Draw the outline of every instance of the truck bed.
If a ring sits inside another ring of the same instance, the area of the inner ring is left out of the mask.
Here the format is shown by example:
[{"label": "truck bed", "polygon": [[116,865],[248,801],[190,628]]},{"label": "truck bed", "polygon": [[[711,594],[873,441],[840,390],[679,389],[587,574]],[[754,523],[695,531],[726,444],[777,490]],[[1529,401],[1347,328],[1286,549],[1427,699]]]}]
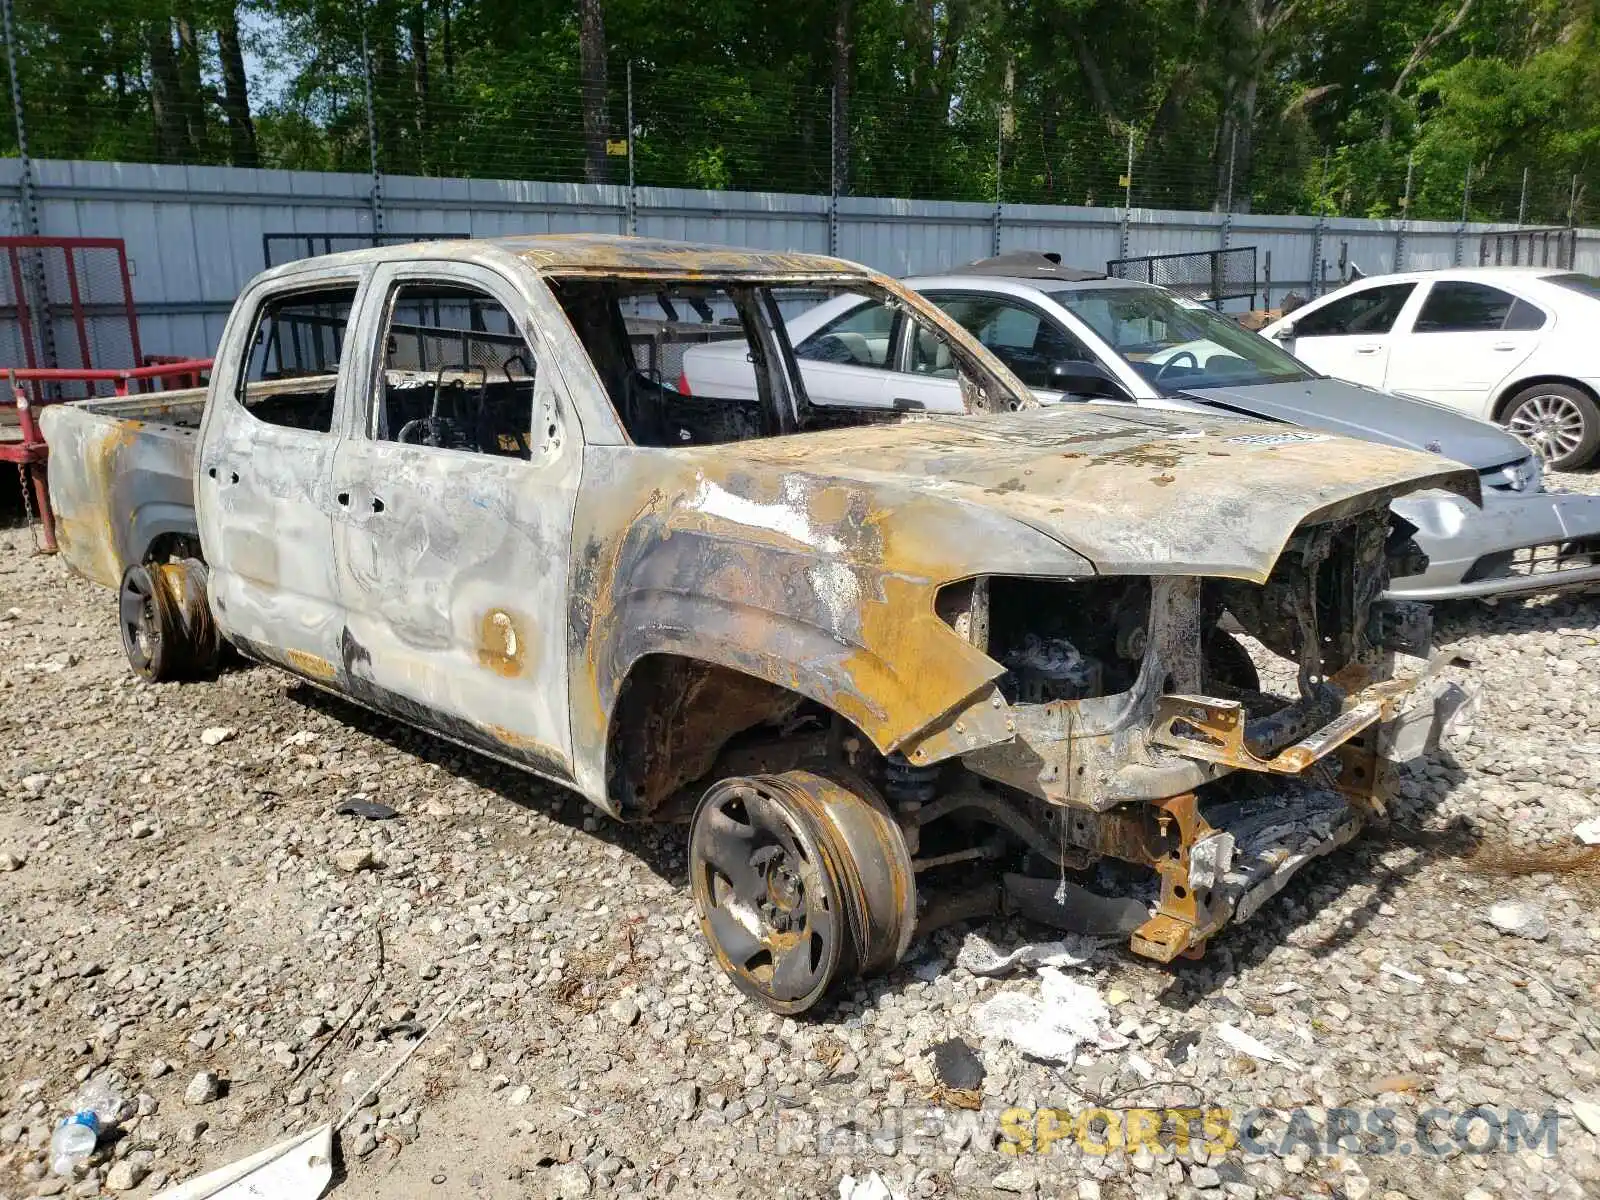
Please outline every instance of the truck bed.
[{"label": "truck bed", "polygon": [[147,557],[152,544],[198,542],[193,493],[194,450],[206,395],[204,387],[54,405],[40,410],[40,423],[50,448],[49,481],[61,552],[72,568],[103,586],[118,588],[125,567]]}]

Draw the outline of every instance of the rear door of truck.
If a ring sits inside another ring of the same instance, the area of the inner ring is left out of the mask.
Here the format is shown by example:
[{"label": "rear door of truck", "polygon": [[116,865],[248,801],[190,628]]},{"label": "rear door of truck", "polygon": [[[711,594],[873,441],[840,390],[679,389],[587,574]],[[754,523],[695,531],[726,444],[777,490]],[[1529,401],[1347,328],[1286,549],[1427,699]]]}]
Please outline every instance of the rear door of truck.
[{"label": "rear door of truck", "polygon": [[479,262],[407,259],[378,267],[351,358],[363,358],[334,467],[334,549],[345,616],[347,687],[363,702],[560,779],[572,776],[567,674],[567,593],[572,523],[584,444],[542,324],[564,326],[556,303],[532,273],[515,279]]},{"label": "rear door of truck", "polygon": [[210,570],[209,591],[221,630],[246,651],[321,682],[335,682],[342,673],[341,645],[344,623],[334,562],[332,469],[351,367],[349,335],[371,267],[317,272],[255,286],[242,295],[225,331],[202,431],[196,487],[200,531]]}]

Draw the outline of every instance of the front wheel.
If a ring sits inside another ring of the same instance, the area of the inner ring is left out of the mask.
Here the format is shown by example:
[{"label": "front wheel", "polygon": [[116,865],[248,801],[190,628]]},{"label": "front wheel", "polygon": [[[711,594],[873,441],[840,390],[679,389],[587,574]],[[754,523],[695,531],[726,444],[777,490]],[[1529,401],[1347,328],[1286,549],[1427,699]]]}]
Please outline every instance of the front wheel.
[{"label": "front wheel", "polygon": [[1571,470],[1584,466],[1600,447],[1600,409],[1589,394],[1571,385],[1546,383],[1532,385],[1513,397],[1502,418],[1508,430],[1535,449],[1548,467],[1558,470]]},{"label": "front wheel", "polygon": [[738,988],[780,1014],[796,1015],[815,1005],[837,979],[890,968],[903,956],[916,924],[915,878],[907,844],[884,803],[862,782],[846,784],[802,769],[779,774],[729,778],[712,786],[703,797],[692,822],[689,851],[691,886],[702,930],[720,964]]}]

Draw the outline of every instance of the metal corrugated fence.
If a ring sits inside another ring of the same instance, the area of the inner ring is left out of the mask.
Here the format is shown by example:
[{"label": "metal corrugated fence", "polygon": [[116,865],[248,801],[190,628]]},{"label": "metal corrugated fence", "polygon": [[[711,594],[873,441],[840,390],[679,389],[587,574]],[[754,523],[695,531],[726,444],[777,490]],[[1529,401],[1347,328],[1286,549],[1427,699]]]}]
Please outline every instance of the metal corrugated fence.
[{"label": "metal corrugated fence", "polygon": [[[371,176],[255,169],[36,160],[41,232],[47,236],[111,236],[126,240],[145,353],[202,356],[212,353],[233,299],[248,279],[263,268],[263,234],[369,234],[380,211],[385,234],[450,232],[479,238],[520,233],[595,231],[675,238],[766,248],[836,253],[892,274],[929,273],[1004,250],[1039,249],[1060,252],[1067,264],[1100,269],[1113,258],[1247,246],[1257,247],[1256,307],[1279,303],[1290,290],[1306,297],[1338,282],[1342,263],[1365,274],[1476,263],[1481,235],[1515,226],[1036,205],[1007,205],[841,196],[834,207],[827,196],[653,188],[512,181],[383,176],[381,210],[373,204]],[[0,201],[7,205],[11,233],[21,232],[19,160],[0,160]],[[1576,236],[1575,268],[1600,273],[1600,231],[1579,229]]]}]

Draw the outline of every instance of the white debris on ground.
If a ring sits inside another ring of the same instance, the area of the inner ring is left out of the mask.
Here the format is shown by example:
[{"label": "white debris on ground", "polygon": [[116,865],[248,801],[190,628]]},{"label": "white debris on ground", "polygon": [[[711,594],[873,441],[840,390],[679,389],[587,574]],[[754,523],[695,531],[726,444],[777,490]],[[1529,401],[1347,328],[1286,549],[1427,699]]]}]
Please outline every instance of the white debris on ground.
[{"label": "white debris on ground", "polygon": [[838,1200],[905,1200],[904,1194],[891,1189],[878,1173],[874,1171],[859,1179],[850,1175],[845,1175],[840,1181],[838,1191]]},{"label": "white debris on ground", "polygon": [[1080,1045],[1109,1050],[1128,1046],[1129,1039],[1112,1028],[1111,1010],[1098,991],[1047,966],[1039,968],[1039,995],[1013,990],[1003,991],[973,1008],[973,1028],[978,1037],[1011,1044],[1031,1058],[1072,1066]]},{"label": "white debris on ground", "polygon": [[1041,967],[1077,967],[1087,965],[1093,958],[1097,949],[1095,940],[1087,937],[1071,936],[1065,939],[1036,943],[1025,943],[1003,952],[980,933],[969,931],[956,957],[956,966],[975,975],[994,977],[1007,975],[1019,967],[1034,969]]},{"label": "white debris on ground", "polygon": [[[60,561],[25,557],[25,531],[0,541],[0,929],[0,1198],[97,1193],[114,1181],[139,1200],[338,1117],[471,982],[481,984],[340,1134],[345,1172],[328,1196],[817,1198],[873,1174],[909,1200],[1042,1194],[1140,1200],[1156,1197],[1585,1197],[1600,1188],[1600,931],[1593,860],[1574,837],[1600,796],[1600,599],[1580,597],[1449,607],[1438,613],[1438,641],[1471,662],[1445,671],[1483,696],[1467,727],[1396,780],[1391,826],[1311,864],[1250,921],[1214,937],[1203,960],[1160,967],[1110,945],[1069,976],[1100,995],[1126,1048],[1079,1053],[1069,1068],[982,1045],[981,1111],[953,1108],[933,1076],[929,1049],[973,1033],[974,1010],[999,993],[1041,994],[1034,978],[986,979],[954,964],[971,928],[1001,950],[1058,936],[1017,918],[951,928],[912,948],[906,967],[850,986],[806,1020],[781,1019],[742,998],[704,950],[685,885],[683,830],[621,827],[554,788],[296,685],[265,669],[231,669],[214,683],[143,686],[125,669],[111,595],[69,577]],[[1086,1155],[1068,1143],[1022,1159],[998,1150],[999,1115],[1014,1106],[1169,1105],[1325,1113],[1382,1098],[1402,1111],[1488,1109],[1560,1114],[1558,1153],[1320,1156],[1281,1142],[1195,1160],[1171,1151]],[[119,1134],[83,1179],[46,1178],[47,1142],[84,1078],[114,1071],[127,1083]],[[1486,914],[1504,900],[1537,905],[1549,927],[1541,942],[1499,933]],[[1214,1034],[1227,1022],[1298,1066],[1240,1053]],[[396,820],[370,821],[333,810],[358,795],[400,810]],[[1521,854],[1517,869],[1494,874],[1468,862],[1476,846]],[[935,1137],[894,1136],[896,1114],[945,1122]],[[183,1097],[200,1072],[216,1078],[215,1095],[192,1107]],[[1555,479],[1600,492],[1600,474]],[[206,747],[207,728],[234,734]]]}]

